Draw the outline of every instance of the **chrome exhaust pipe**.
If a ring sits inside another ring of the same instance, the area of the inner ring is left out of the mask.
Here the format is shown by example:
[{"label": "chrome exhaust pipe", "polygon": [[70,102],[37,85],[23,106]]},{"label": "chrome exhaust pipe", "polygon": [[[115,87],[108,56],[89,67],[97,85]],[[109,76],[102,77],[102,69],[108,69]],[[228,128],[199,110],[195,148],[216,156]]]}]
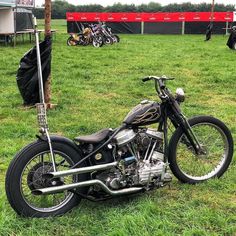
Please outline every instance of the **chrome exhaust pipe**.
[{"label": "chrome exhaust pipe", "polygon": [[61,171],[55,172],[50,172],[43,175],[44,178],[49,178],[47,179],[54,178],[62,177],[64,176],[78,174],[86,173],[100,170],[104,170],[109,169],[113,167],[117,166],[118,162],[114,162],[106,164],[91,166],[78,168]]},{"label": "chrome exhaust pipe", "polygon": [[135,187],[118,190],[112,190],[105,185],[102,181],[95,179],[97,180],[93,180],[83,181],[78,183],[74,183],[66,185],[51,187],[34,190],[33,189],[32,194],[36,195],[40,195],[53,194],[61,192],[66,190],[70,190],[75,188],[89,186],[97,184],[98,185],[107,193],[113,196],[115,196],[127,194],[136,193],[144,189],[140,187]]}]

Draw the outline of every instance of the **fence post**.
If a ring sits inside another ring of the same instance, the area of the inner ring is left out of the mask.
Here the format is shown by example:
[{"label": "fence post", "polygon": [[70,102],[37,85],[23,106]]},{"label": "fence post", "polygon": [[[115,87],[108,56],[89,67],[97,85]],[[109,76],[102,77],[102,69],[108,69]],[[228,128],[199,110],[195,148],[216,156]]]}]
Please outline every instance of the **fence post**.
[{"label": "fence post", "polygon": [[186,34],[185,33],[185,21],[182,21],[182,35]]},{"label": "fence post", "polygon": [[144,34],[144,22],[142,20],[141,25],[141,34]]},{"label": "fence post", "polygon": [[226,21],[226,30],[225,35],[228,35],[228,31],[229,23],[230,22]]}]

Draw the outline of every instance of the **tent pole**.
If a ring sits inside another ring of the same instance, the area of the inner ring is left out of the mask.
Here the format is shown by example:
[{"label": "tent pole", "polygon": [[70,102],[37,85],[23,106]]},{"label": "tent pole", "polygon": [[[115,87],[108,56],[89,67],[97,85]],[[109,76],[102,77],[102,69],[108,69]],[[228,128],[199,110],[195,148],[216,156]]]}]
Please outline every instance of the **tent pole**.
[{"label": "tent pole", "polygon": [[[51,37],[51,0],[45,0],[45,36]],[[47,107],[50,108],[51,108],[50,99],[51,101],[51,74],[49,74],[49,76],[45,83],[45,102],[47,103]]]},{"label": "tent pole", "polygon": [[14,9],[13,7],[14,21],[14,40],[13,44],[14,42],[14,47],[16,47],[16,34],[17,36],[16,31],[16,21],[17,7],[17,2]]}]

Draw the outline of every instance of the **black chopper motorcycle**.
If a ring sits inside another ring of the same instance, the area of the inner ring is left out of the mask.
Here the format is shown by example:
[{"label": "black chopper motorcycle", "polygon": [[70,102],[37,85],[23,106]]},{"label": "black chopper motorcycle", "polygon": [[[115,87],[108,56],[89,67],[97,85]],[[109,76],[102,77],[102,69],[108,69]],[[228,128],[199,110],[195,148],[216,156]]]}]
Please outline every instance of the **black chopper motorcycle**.
[{"label": "black chopper motorcycle", "polygon": [[[44,104],[38,104],[38,117],[41,135],[37,135],[37,140],[23,148],[12,161],[8,169],[6,177],[6,189],[7,197],[12,207],[18,214],[28,217],[45,217],[61,215],[67,212],[79,203],[82,198],[94,201],[104,200],[109,198],[148,191],[170,184],[172,178],[170,170],[176,178],[185,183],[193,184],[222,176],[229,166],[233,155],[233,140],[230,131],[222,121],[210,116],[197,116],[187,120],[180,108],[180,103],[184,101],[184,91],[179,87],[174,96],[166,85],[166,81],[172,79],[165,76],[158,77],[150,76],[143,79],[144,82],[153,80],[160,102],[144,100],[130,111],[123,121],[122,125],[115,129],[104,129],[90,135],[76,137],[73,141],[64,137],[49,135]],[[170,138],[169,124],[175,129]]]}]

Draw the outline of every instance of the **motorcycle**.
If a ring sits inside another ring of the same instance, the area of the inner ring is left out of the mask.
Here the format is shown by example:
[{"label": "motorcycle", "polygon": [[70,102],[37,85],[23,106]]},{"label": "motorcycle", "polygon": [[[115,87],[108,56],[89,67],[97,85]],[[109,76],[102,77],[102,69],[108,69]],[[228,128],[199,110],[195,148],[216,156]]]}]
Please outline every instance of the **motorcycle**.
[{"label": "motorcycle", "polygon": [[113,34],[110,27],[107,27],[105,23],[101,23],[103,24],[100,24],[101,30],[103,36],[103,40],[105,44],[111,44],[120,42],[120,39],[118,35]]},{"label": "motorcycle", "polygon": [[75,46],[79,45],[86,46],[90,44],[91,44],[95,47],[101,47],[103,44],[103,39],[101,35],[100,36],[100,31],[98,27],[96,25],[90,24],[80,33],[76,34],[71,34],[69,38],[67,40],[67,45],[70,46]]},{"label": "motorcycle", "polygon": [[[124,119],[120,127],[113,129],[109,128],[101,130],[94,134],[77,137],[73,140],[63,137],[49,135],[44,104],[38,104],[38,118],[41,135],[37,135],[37,140],[23,148],[13,159],[7,171],[6,178],[6,189],[7,197],[12,207],[18,214],[28,217],[50,217],[64,214],[80,203],[82,198],[94,201],[99,201],[118,196],[144,192],[163,187],[170,184],[172,180],[171,171],[178,180],[184,183],[193,184],[202,182],[212,178],[221,177],[230,165],[233,154],[233,140],[230,131],[222,121],[211,116],[197,116],[190,119],[186,118],[181,110],[180,105],[185,99],[184,89],[178,88],[175,95],[166,87],[166,81],[174,79],[164,76],[149,76],[144,78],[143,82],[154,81],[155,89],[159,98],[158,102],[145,100],[133,108]],[[175,129],[170,136],[170,126]]]}]

